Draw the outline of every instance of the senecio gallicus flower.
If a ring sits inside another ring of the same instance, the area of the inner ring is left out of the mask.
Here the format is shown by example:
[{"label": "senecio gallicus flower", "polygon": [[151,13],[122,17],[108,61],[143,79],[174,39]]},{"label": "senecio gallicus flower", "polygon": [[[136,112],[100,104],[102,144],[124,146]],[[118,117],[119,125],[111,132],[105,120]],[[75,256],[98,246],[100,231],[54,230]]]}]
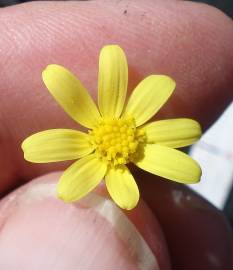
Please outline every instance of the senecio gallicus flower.
[{"label": "senecio gallicus flower", "polygon": [[104,179],[109,194],[119,207],[129,210],[137,205],[139,198],[139,190],[133,176],[127,167],[128,163],[133,163],[138,167],[153,174],[181,183],[194,183],[200,181],[201,170],[198,164],[186,154],[175,149],[190,145],[200,138],[201,132],[200,125],[194,120],[182,118],[178,119],[163,120],[146,123],[163,105],[174,91],[176,84],[174,80],[165,75],[150,75],[140,82],[126,102],[128,78],[128,69],[126,57],[122,49],[116,45],[109,45],[102,48],[99,58],[98,97],[98,108],[80,81],[69,71],[62,66],[53,64],[48,66],[42,73],[43,81],[52,95],[68,114],[77,122],[89,130],[85,133],[70,129],[55,129],[47,130],[31,135],[22,144],[25,160],[37,163],[44,163],[78,159],[64,172],[59,181],[57,188],[58,197],[66,202],[73,202],[83,197],[92,190]]}]

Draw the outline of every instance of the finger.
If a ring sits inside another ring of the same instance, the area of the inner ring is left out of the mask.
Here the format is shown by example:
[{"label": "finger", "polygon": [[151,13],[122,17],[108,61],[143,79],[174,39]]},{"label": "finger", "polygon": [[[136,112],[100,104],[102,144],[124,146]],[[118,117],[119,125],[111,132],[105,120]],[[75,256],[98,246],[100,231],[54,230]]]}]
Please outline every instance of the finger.
[{"label": "finger", "polygon": [[[232,85],[232,81],[229,77],[231,66],[230,60],[232,56],[229,46],[232,36],[230,28],[232,23],[221,15],[220,13],[204,8],[205,15],[202,17],[206,20],[198,20],[198,24],[192,22],[200,13],[201,9],[195,7],[191,12],[190,4],[185,3],[186,6],[182,6],[183,2],[178,8],[175,3],[170,6],[160,4],[160,8],[156,6],[155,11],[151,12],[149,9],[149,15],[155,15],[151,17],[147,14],[143,22],[141,30],[135,26],[136,19],[130,18],[124,23],[132,27],[126,29],[131,29],[126,35],[123,33],[119,33],[119,41],[118,43],[123,45],[130,50],[130,57],[129,57],[134,64],[131,64],[131,76],[133,79],[130,85],[135,85],[138,80],[143,77],[145,73],[156,70],[173,75],[177,75],[177,78],[180,82],[180,86],[177,90],[181,93],[171,102],[172,106],[168,104],[167,110],[163,114],[164,116],[168,116],[172,114],[173,117],[182,110],[187,116],[199,118],[204,124],[208,124],[214,117],[220,111],[229,100],[230,92],[227,87]],[[171,15],[176,15],[180,20],[179,11],[185,11],[189,18],[184,17],[184,22],[182,19],[182,27],[178,27],[180,23],[179,19],[177,23],[171,20],[168,15],[165,21],[161,18],[161,14],[168,12]],[[114,36],[118,34],[118,30],[114,26],[114,31],[110,32],[110,28],[107,27],[102,37],[104,39],[94,43],[101,46],[102,41],[109,39],[105,36],[109,36],[114,40]],[[46,126],[49,122],[39,120],[35,126],[32,124],[29,128],[27,123],[28,130],[24,131],[25,126],[23,120],[21,129],[26,133],[30,131],[39,128]],[[182,44],[170,36],[165,36],[162,32],[170,28],[172,32],[165,31],[166,33],[175,34],[184,33],[185,40],[182,40],[183,44]],[[145,32],[145,28],[148,24],[150,27],[146,29],[150,34],[150,38],[142,41],[138,44],[134,41],[138,40],[138,33]],[[63,55],[63,59],[60,63],[66,63],[77,72],[78,70],[77,66],[71,64],[71,57],[77,55],[72,51],[68,58],[64,60],[64,53]],[[52,116],[47,117],[49,121],[53,122],[56,127],[58,124],[58,118],[60,118],[59,112],[55,110]],[[50,48],[55,48],[55,51],[61,53],[61,48],[57,48],[62,44],[66,44],[64,41],[66,36],[62,36],[60,41],[63,41],[63,43],[52,46],[47,50],[53,50]],[[87,79],[88,74],[80,73],[92,89],[94,85],[90,81],[92,75]],[[7,74],[7,77],[10,82],[7,89],[16,89],[16,84],[13,83],[14,87],[12,87],[11,75]],[[29,59],[24,48],[20,48],[24,53],[21,60],[25,60],[27,64]],[[140,68],[135,68],[139,63],[134,56],[143,56]],[[29,52],[36,55],[35,56],[39,63],[41,60],[35,52],[36,50],[31,51],[31,47],[26,46]],[[137,15],[148,10],[139,5],[136,9],[138,11]],[[13,113],[13,117],[8,117],[9,120],[14,119],[17,126],[21,119],[17,118]],[[29,62],[29,66],[32,70],[36,70],[38,64]],[[150,61],[146,62],[144,53],[148,48],[147,56],[150,56]],[[7,127],[11,127],[11,134],[14,134],[14,125],[7,123]],[[208,49],[206,45],[198,46],[203,40],[208,41]],[[19,168],[22,172],[22,167],[17,168],[14,165],[15,172],[14,177],[18,174]],[[104,22],[108,22],[108,18],[106,16],[102,16],[97,12],[97,17],[104,17]],[[202,57],[199,58],[200,55],[207,57],[203,69]],[[113,14],[118,10],[109,8],[106,10]],[[71,46],[67,45],[62,47],[66,53]],[[215,35],[216,26],[217,25],[221,31],[217,31],[220,36]],[[55,43],[55,34],[53,34],[50,41]],[[38,82],[34,85],[39,91],[39,80],[35,80]],[[157,53],[151,52],[152,48],[158,48]],[[27,93],[29,88],[28,83],[22,83],[22,85],[27,87]],[[66,120],[65,115],[63,118],[59,119],[63,124]],[[34,112],[34,121],[35,119],[35,113],[41,108],[36,109],[29,112]],[[77,39],[73,38],[70,43],[74,45]],[[172,46],[166,45],[164,50],[164,44],[171,44],[167,42],[173,41]],[[34,24],[41,30],[38,24],[38,17]],[[49,103],[46,98],[40,96],[40,99]],[[92,27],[91,21],[83,26],[89,28],[89,23]],[[85,64],[82,56],[77,65],[83,62]],[[206,112],[208,108],[209,114],[201,115],[202,112]],[[190,96],[193,96],[192,104],[190,106]],[[25,172],[19,174],[22,177],[26,177]],[[18,35],[21,35],[29,34],[24,31]],[[187,23],[191,27],[182,28]],[[169,61],[165,61],[164,58],[167,60],[166,53],[168,53]],[[79,33],[80,29],[78,28],[73,32]],[[91,19],[96,19],[96,16],[91,15]],[[31,121],[31,117],[26,116],[27,120]],[[122,16],[120,20],[118,17],[118,25],[122,20]],[[16,138],[20,141],[20,136],[17,134]],[[211,101],[210,104],[206,104],[206,100]],[[4,153],[4,161],[8,158]],[[65,21],[65,24],[70,25],[70,22]],[[15,141],[15,135],[12,135],[14,143]],[[9,173],[4,170],[6,177]],[[156,4],[150,4],[149,7],[150,8]],[[56,58],[55,53],[50,56]],[[188,31],[194,27],[196,28],[192,31]],[[44,51],[42,45],[42,50],[39,46],[40,51]],[[184,93],[189,93],[189,95],[184,96]],[[228,41],[224,43],[226,36]],[[9,134],[5,130],[3,134]],[[19,154],[20,159],[16,157],[17,160],[22,160]],[[86,9],[82,6],[81,11]],[[153,22],[156,27],[157,28],[153,28]],[[75,15],[72,16],[78,21]],[[24,64],[21,66],[24,67],[28,65]],[[93,69],[94,65],[89,64]],[[112,27],[110,21],[108,25]],[[177,47],[182,49],[177,51]],[[35,173],[35,169],[30,173]],[[77,22],[81,25],[82,25],[82,22]],[[184,53],[184,57],[178,58],[183,55]],[[40,169],[42,172],[45,168]],[[59,13],[63,13],[61,9]],[[128,10],[125,14],[129,14]],[[91,37],[91,35],[87,35],[87,37]],[[195,48],[195,52],[193,52],[193,48]],[[174,69],[176,65],[178,69]],[[213,112],[217,113],[214,116]],[[224,29],[222,32],[222,29],[224,25]],[[92,34],[93,37],[97,35]],[[221,91],[217,92],[219,88]],[[17,102],[13,103],[14,104],[18,104]],[[40,117],[36,118],[37,121]],[[19,74],[19,72],[13,72]],[[218,104],[216,109],[216,103]],[[210,32],[212,36],[210,37]]]},{"label": "finger", "polygon": [[18,269],[30,270],[39,269],[69,270],[78,269],[117,269],[170,270],[170,264],[163,236],[156,220],[143,202],[127,217],[115,204],[99,195],[93,193],[84,199],[75,204],[66,204],[55,197],[55,184],[60,176],[60,173],[53,173],[39,178],[9,195],[0,203],[0,263],[1,269],[13,270]]},{"label": "finger", "polygon": [[175,270],[182,270],[211,269],[228,270],[233,268],[233,247],[232,232],[228,223],[222,213],[203,199],[183,185],[173,183],[169,183],[163,180],[157,180],[154,176],[137,171],[136,173],[142,195],[154,214],[157,216],[165,234],[167,240],[173,268]]},{"label": "finger", "polygon": [[175,94],[161,112],[160,117],[191,117],[197,119],[206,127],[210,124],[228,103],[232,95],[231,88],[233,83],[232,72],[232,61],[233,57],[231,47],[233,38],[232,21],[216,10],[206,6],[176,1],[149,1],[145,2],[139,1],[110,1],[64,2],[46,2],[42,4],[38,2],[7,8],[1,11],[1,38],[0,42],[1,52],[0,62],[1,74],[0,98],[1,118],[1,150],[0,154],[1,174],[1,190],[5,190],[16,183],[21,179],[28,179],[43,172],[63,167],[59,165],[30,165],[23,160],[22,152],[19,146],[23,139],[32,133],[49,128],[76,126],[59,107],[48,93],[41,81],[41,71],[48,63],[58,63],[71,69],[85,84],[95,97],[96,91],[98,53],[103,44],[117,43],[124,48],[128,57],[130,69],[130,86],[131,90],[144,76],[153,73],[159,73],[171,75],[177,82],[177,89]]}]

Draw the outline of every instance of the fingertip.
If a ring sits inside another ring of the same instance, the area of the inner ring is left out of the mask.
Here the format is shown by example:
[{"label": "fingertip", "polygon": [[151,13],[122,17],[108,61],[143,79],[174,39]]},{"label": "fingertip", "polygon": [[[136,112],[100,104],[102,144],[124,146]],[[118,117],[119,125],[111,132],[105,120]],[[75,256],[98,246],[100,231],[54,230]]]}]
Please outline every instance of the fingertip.
[{"label": "fingertip", "polygon": [[157,269],[170,270],[164,239],[158,225],[147,208],[143,205],[132,211],[130,219],[111,201],[101,195],[93,193],[76,203],[68,204],[56,198],[56,183],[61,173],[53,173],[41,177],[35,180],[7,196],[0,204],[1,223],[0,264],[3,269],[31,269],[54,269],[58,270],[69,269],[117,269]]},{"label": "fingertip", "polygon": [[[217,209],[205,200],[189,189],[186,186],[158,179],[148,174],[144,175],[137,171],[142,196],[153,212],[157,216],[165,234],[168,242],[172,262],[175,269],[183,270],[187,269],[191,270],[202,269],[216,269],[227,270],[233,268],[233,249],[232,232],[228,223],[222,212]],[[156,190],[156,197],[154,194],[153,190]]]}]

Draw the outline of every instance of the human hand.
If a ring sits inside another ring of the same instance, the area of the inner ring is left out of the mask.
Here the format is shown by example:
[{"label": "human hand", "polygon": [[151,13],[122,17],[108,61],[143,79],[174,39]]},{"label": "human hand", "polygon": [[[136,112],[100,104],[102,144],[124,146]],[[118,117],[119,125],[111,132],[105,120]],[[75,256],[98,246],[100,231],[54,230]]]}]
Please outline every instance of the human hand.
[{"label": "human hand", "polygon": [[[67,167],[67,163],[47,165],[30,164],[24,161],[20,146],[22,140],[31,134],[41,130],[60,127],[77,127],[57,105],[42,84],[40,73],[49,63],[58,63],[72,70],[96,96],[96,92],[98,52],[103,45],[115,43],[123,47],[128,59],[130,72],[129,77],[131,90],[141,79],[150,74],[168,74],[176,80],[177,86],[175,93],[159,114],[158,118],[190,117],[198,120],[205,129],[213,123],[232,98],[232,93],[229,89],[233,86],[233,55],[232,51],[233,31],[232,21],[220,12],[204,5],[178,1],[139,1],[43,2],[35,2],[7,8],[0,10],[0,68],[1,72],[0,95],[0,188],[3,194],[12,188],[43,174]],[[233,251],[231,233],[221,213],[182,185],[166,182],[144,172],[134,171],[143,197],[150,209],[141,201],[138,207],[132,211],[122,213],[113,203],[107,202],[108,212],[95,208],[91,209],[81,203],[67,205],[55,198],[53,192],[54,184],[58,179],[59,173],[45,175],[3,198],[0,211],[1,238],[0,243],[0,267],[7,270],[22,269],[136,269],[141,259],[144,264],[142,254],[147,254],[149,261],[157,260],[161,270],[168,270],[171,263],[174,269],[232,269]],[[124,214],[126,214],[144,238],[148,246],[142,252],[138,234],[134,235]],[[124,242],[132,234],[137,241]],[[97,191],[105,197],[104,187]],[[119,215],[118,223],[110,218]],[[135,256],[131,255],[130,251],[134,250]],[[147,269],[145,265],[140,269]]]}]

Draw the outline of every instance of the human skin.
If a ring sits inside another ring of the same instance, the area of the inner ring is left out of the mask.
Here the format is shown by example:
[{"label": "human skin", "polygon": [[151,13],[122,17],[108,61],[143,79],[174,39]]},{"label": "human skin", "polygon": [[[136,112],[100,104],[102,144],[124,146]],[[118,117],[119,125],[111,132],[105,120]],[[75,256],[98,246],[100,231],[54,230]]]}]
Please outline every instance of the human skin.
[{"label": "human skin", "polygon": [[[97,92],[98,53],[103,45],[117,43],[125,50],[129,65],[129,90],[131,91],[137,83],[149,74],[166,74],[176,79],[177,85],[175,93],[154,119],[182,117],[194,118],[199,121],[205,131],[213,123],[232,99],[233,77],[233,22],[218,10],[206,5],[180,1],[151,1],[103,1],[99,0],[80,2],[36,2],[0,9],[0,161],[0,187],[2,198],[0,209],[0,268],[9,270],[26,269],[117,269],[118,263],[125,269],[138,269],[138,259],[130,256],[129,247],[115,234],[119,227],[93,211],[85,212],[77,205],[69,205],[57,200],[50,191],[51,183],[57,183],[60,173],[46,174],[53,171],[62,170],[70,163],[32,164],[24,161],[20,145],[23,140],[32,133],[51,128],[81,128],[69,118],[48,93],[41,79],[41,72],[48,64],[55,63],[60,64],[72,70],[90,91],[95,99]],[[176,269],[180,270],[213,269],[229,270],[233,268],[233,247],[231,231],[222,213],[198,196],[182,185],[170,182],[133,168],[133,172],[140,188],[142,200],[136,209],[125,213],[137,228],[156,257],[161,270]],[[107,196],[103,185],[96,192],[103,197]],[[23,183],[42,175],[43,176],[22,187]],[[16,187],[20,187],[17,191],[13,191],[7,196],[8,192]]]}]

